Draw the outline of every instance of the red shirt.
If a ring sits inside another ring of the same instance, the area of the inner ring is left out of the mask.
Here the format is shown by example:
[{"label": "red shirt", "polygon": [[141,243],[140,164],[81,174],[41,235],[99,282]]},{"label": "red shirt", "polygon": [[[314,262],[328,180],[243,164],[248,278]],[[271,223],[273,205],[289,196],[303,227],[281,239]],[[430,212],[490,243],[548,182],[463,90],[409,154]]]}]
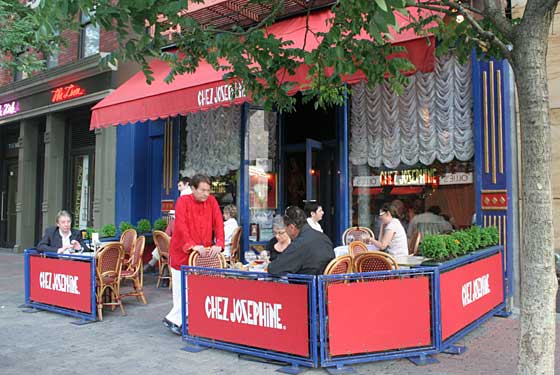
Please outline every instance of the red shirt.
[{"label": "red shirt", "polygon": [[175,269],[179,270],[182,265],[188,265],[188,260],[193,247],[199,245],[207,247],[214,245],[214,237],[216,246],[224,247],[224,227],[222,214],[216,199],[210,195],[207,200],[203,202],[196,201],[193,194],[187,195],[180,196],[176,203],[174,228],[169,250],[171,266]]}]

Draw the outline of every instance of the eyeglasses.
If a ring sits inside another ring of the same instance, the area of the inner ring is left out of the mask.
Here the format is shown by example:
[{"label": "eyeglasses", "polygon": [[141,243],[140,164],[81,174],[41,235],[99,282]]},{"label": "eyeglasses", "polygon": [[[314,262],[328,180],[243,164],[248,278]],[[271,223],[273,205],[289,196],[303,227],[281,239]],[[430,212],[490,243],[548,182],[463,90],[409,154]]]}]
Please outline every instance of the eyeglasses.
[{"label": "eyeglasses", "polygon": [[284,229],[283,231],[275,231],[272,233],[276,236],[283,235],[287,233]]},{"label": "eyeglasses", "polygon": [[379,213],[378,217],[379,215],[379,217],[384,216],[387,212],[388,211],[384,211],[380,213]]}]

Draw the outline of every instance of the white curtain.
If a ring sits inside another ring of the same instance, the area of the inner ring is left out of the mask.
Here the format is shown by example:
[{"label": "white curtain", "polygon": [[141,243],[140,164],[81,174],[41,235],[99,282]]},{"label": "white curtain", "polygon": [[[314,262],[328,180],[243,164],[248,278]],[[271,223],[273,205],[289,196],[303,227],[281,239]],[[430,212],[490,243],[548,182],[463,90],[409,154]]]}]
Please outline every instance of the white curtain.
[{"label": "white curtain", "polygon": [[221,176],[239,168],[240,162],[240,133],[241,111],[240,106],[233,106],[229,107],[221,107],[214,110],[189,114],[186,120],[186,154],[181,175],[190,176],[200,173],[212,176]]},{"label": "white curtain", "polygon": [[413,165],[419,162],[428,165],[436,160],[445,163],[455,158],[463,161],[471,159],[474,153],[471,78],[471,69],[470,62],[462,66],[455,56],[450,55],[436,59],[435,71],[431,73],[418,72],[410,78],[409,84],[401,96],[393,93],[387,83],[369,90],[363,82],[352,86],[351,132],[349,160],[355,165],[368,165],[372,167],[382,167],[395,168],[400,164]]}]

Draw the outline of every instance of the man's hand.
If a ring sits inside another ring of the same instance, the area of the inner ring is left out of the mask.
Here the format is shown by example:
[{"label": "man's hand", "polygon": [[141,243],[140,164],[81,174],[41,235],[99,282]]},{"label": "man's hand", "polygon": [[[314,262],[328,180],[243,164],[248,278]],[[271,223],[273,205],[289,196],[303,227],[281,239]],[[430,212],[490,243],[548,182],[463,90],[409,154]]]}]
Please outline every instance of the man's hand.
[{"label": "man's hand", "polygon": [[209,250],[209,256],[214,257],[218,255],[221,251],[222,250],[221,247],[214,245],[215,246],[211,246]]},{"label": "man's hand", "polygon": [[72,248],[73,249],[77,251],[79,251],[81,248],[81,246],[79,242],[75,240],[72,240],[70,244],[71,244]]},{"label": "man's hand", "polygon": [[193,251],[197,251],[198,252],[200,256],[206,256],[206,249],[201,245],[197,245],[192,248]]}]

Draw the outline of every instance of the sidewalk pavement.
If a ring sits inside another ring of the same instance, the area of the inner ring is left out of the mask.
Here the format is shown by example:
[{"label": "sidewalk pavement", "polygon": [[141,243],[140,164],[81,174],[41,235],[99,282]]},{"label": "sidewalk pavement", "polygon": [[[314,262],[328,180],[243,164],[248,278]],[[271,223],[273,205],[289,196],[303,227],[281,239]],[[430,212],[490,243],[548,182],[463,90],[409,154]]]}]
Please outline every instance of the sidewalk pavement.
[{"label": "sidewalk pavement", "polygon": [[[18,306],[24,302],[23,255],[0,252],[0,372],[4,375],[33,373],[62,375],[67,374],[114,374],[125,375],[152,374],[276,374],[278,366],[239,359],[237,354],[213,349],[194,354],[180,350],[182,343],[181,338],[171,333],[162,325],[161,320],[171,307],[171,293],[169,289],[155,289],[155,278],[152,274],[145,277],[145,291],[149,305],[144,305],[132,298],[125,299],[126,316],[121,316],[118,308],[113,312],[105,308],[103,321],[82,326],[70,324],[75,318],[49,312],[23,313]],[[459,356],[440,354],[435,356],[441,363],[427,366],[416,366],[405,359],[353,365],[358,374],[512,374],[516,372],[516,357],[519,328],[518,319],[511,318],[493,318],[459,342],[469,347],[467,352]],[[560,373],[559,358],[560,349],[558,344],[560,331],[557,327],[556,373]],[[321,369],[309,369],[306,374],[327,373]]]}]

